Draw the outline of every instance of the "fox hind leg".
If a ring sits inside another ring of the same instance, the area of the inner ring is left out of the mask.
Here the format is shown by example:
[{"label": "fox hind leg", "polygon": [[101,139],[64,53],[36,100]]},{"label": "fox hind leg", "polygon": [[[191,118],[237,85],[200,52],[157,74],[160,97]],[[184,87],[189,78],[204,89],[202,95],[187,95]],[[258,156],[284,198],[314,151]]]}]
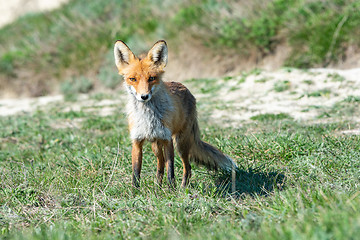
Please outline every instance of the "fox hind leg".
[{"label": "fox hind leg", "polygon": [[191,177],[191,166],[189,160],[189,156],[191,141],[190,143],[187,139],[187,142],[184,138],[178,137],[175,138],[176,147],[183,164],[183,177],[181,186],[184,187],[186,187],[189,183],[189,181]]},{"label": "fox hind leg", "polygon": [[183,164],[183,177],[181,186],[185,188],[189,183],[189,181],[191,177],[191,166],[189,160],[189,149],[182,149],[184,150],[180,150],[179,153],[180,156]]}]

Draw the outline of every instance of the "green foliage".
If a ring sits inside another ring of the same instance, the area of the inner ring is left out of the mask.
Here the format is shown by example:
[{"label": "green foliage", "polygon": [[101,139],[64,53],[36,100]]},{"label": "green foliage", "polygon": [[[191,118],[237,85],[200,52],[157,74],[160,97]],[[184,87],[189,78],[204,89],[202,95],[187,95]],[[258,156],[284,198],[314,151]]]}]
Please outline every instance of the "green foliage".
[{"label": "green foliage", "polygon": [[286,15],[286,11],[294,5],[297,2],[293,0],[289,1],[281,0],[274,0],[276,1],[269,2],[267,7],[260,14],[260,16],[257,16],[249,21],[248,26],[250,31],[247,36],[248,39],[254,43],[262,52],[267,53],[273,50],[276,45],[275,42],[275,38],[280,29],[284,28],[283,23]]},{"label": "green foliage", "polygon": [[332,74],[328,74],[327,77],[331,79],[331,81],[336,82],[342,82],[346,79],[344,77],[336,73]]},{"label": "green foliage", "polygon": [[345,101],[343,102],[350,102],[348,103],[356,102],[360,102],[360,96],[349,96],[343,100]]},{"label": "green foliage", "polygon": [[[289,30],[289,42],[294,48],[292,55],[288,60],[287,65],[297,67],[307,68],[319,64],[326,66],[331,62],[335,62],[344,57],[344,47],[350,43],[360,45],[360,39],[354,36],[358,33],[358,29],[353,28],[354,24],[359,24],[360,20],[360,4],[356,1],[333,2],[329,1],[305,1],[302,5],[295,10],[292,20],[298,22],[297,26]],[[302,50],[294,50],[299,47]]]},{"label": "green foliage", "polygon": [[314,85],[314,81],[309,79],[308,80],[304,80],[303,82],[308,85]]},{"label": "green foliage", "polygon": [[360,45],[360,40],[357,36],[358,30],[355,26],[360,24],[360,6],[358,2],[350,0],[337,2],[329,1],[310,1],[306,0],[294,1],[275,0],[262,3],[254,3],[254,10],[241,15],[231,11],[233,6],[237,6],[236,2],[219,3],[215,4],[211,1],[203,1],[180,9],[173,22],[187,33],[189,32],[198,38],[202,39],[207,46],[223,47],[241,49],[241,53],[246,55],[250,49],[255,49],[263,54],[268,54],[274,51],[275,47],[285,41],[292,47],[292,53],[284,65],[295,67],[308,67],[320,65],[325,66],[332,62],[336,62],[344,57],[344,48],[350,44]]},{"label": "green foliage", "polygon": [[265,122],[266,121],[273,121],[287,119],[292,119],[292,118],[289,114],[285,113],[274,114],[270,113],[265,113],[267,114],[262,114],[256,115],[252,117],[251,116],[251,120],[261,121]]},{"label": "green foliage", "polygon": [[212,78],[206,78],[204,79],[190,79],[185,81],[185,83],[188,82],[192,84],[200,93],[205,94],[209,94],[210,99],[212,97],[214,97],[208,93],[216,94],[221,88],[222,83],[216,79]]},{"label": "green foliage", "polygon": [[344,99],[343,100],[336,103],[332,106],[323,109],[320,113],[318,117],[319,118],[342,117],[340,118],[347,117],[354,118],[359,115],[360,111],[360,97],[358,96],[349,96]]},{"label": "green foliage", "polygon": [[[126,1],[112,0],[96,1],[74,0],[54,11],[36,14],[29,14],[0,29],[0,79],[9,79],[16,78],[23,68],[29,75],[41,78],[40,81],[45,81],[50,78],[59,80],[74,75],[97,76],[104,86],[114,89],[120,81],[111,74],[112,69],[103,63],[114,65],[107,60],[116,39],[124,40],[140,53],[157,39],[164,38],[176,45],[185,39],[197,39],[214,52],[229,52],[246,57],[249,55],[262,57],[272,53],[279,44],[287,43],[292,50],[284,65],[295,67],[303,67],[326,66],[346,57],[344,50],[351,45],[360,46],[360,2],[352,0],[336,1],[308,0],[292,1],[278,0],[256,1],[245,4],[240,1],[215,1],[211,0],[193,1],[167,1],[163,3],[157,0],[144,0]],[[236,11],[245,7],[245,11]]]},{"label": "green foliage", "polygon": [[76,97],[78,93],[88,93],[93,87],[93,83],[87,78],[83,76],[79,76],[81,77],[74,77],[70,79],[67,80],[61,84],[61,91],[65,97],[66,100],[76,100]]},{"label": "green foliage", "polygon": [[[78,73],[84,73],[89,70],[96,71],[104,57],[103,51],[109,49],[117,38],[119,38],[125,41],[136,32],[139,34],[147,34],[155,31],[157,27],[157,21],[150,13],[151,9],[147,8],[133,8],[127,2],[112,0],[93,2],[89,2],[82,0],[74,0],[57,10],[47,13],[43,13],[27,15],[10,25],[0,30],[0,41],[3,43],[1,47],[0,64],[1,69],[12,75],[17,67],[23,67],[22,63],[26,63],[31,66],[35,65],[37,69],[51,73],[61,77],[65,69],[70,69],[74,70]],[[126,8],[131,9],[131,15],[124,14]],[[144,1],[135,4],[147,4]],[[119,11],[124,13],[119,15]]]},{"label": "green foliage", "polygon": [[329,89],[323,89],[316,91],[305,94],[309,97],[316,97],[329,96],[331,92],[331,90]]},{"label": "green foliage", "polygon": [[[180,27],[186,27],[190,26],[194,24],[198,24],[198,23],[201,19],[204,13],[202,8],[201,5],[197,5],[195,4],[187,7],[181,8],[176,14],[173,18],[174,24]],[[205,2],[207,1],[202,1]]]},{"label": "green foliage", "polygon": [[103,66],[101,66],[97,75],[97,78],[100,82],[103,85],[107,88],[112,89],[116,88],[120,83],[122,81],[122,77],[119,74],[114,63],[114,61],[113,50],[111,49],[107,54],[104,60]]},{"label": "green foliage", "polygon": [[14,69],[14,65],[15,61],[19,59],[23,59],[23,58],[25,54],[21,51],[11,51],[1,56],[0,63],[0,72],[1,72],[6,75],[15,77]]},{"label": "green foliage", "polygon": [[258,83],[264,83],[268,81],[268,79],[266,78],[262,78],[260,79],[256,79],[255,82]]},{"label": "green foliage", "polygon": [[97,76],[100,81],[104,86],[108,88],[113,89],[119,85],[122,79],[114,68],[101,68]]},{"label": "green foliage", "polygon": [[290,89],[291,85],[291,82],[287,80],[282,80],[284,81],[279,81],[275,82],[274,86],[274,90],[277,92],[282,92]]}]

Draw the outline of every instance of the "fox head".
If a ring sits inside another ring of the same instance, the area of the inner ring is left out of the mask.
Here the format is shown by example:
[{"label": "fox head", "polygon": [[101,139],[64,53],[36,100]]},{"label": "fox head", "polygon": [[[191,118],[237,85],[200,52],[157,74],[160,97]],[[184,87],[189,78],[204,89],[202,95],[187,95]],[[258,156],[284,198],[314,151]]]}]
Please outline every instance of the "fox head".
[{"label": "fox head", "polygon": [[127,89],[139,102],[148,102],[156,92],[161,83],[161,77],[164,71],[164,69],[167,63],[168,54],[166,41],[162,40],[157,41],[149,51],[145,58],[142,59],[135,56],[126,44],[123,41],[119,40],[115,43],[114,49],[115,63],[118,69],[120,75],[123,75]]}]

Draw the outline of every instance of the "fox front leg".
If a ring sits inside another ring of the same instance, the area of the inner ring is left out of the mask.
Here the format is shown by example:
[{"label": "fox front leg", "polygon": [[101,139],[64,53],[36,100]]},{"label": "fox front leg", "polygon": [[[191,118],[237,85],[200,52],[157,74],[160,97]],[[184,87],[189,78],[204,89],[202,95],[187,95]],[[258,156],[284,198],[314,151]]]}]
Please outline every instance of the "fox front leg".
[{"label": "fox front leg", "polygon": [[174,149],[172,140],[170,141],[165,141],[164,144],[164,153],[166,166],[167,172],[167,176],[169,184],[169,185],[171,188],[175,188],[175,183],[174,164]]},{"label": "fox front leg", "polygon": [[133,141],[132,148],[132,166],[133,172],[132,183],[135,188],[139,188],[140,184],[140,175],[142,163],[142,151],[143,141]]},{"label": "fox front leg", "polygon": [[152,143],[152,149],[154,153],[157,158],[157,182],[161,188],[163,176],[164,174],[165,162],[163,150],[163,143],[162,145],[160,141],[156,141]]}]

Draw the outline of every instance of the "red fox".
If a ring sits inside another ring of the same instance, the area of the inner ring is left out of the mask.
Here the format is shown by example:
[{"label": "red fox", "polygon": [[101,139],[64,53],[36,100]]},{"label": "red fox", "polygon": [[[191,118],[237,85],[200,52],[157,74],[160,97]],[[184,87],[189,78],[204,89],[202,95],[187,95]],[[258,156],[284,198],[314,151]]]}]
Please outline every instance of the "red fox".
[{"label": "red fox", "polygon": [[152,144],[152,149],[157,159],[157,182],[161,187],[165,165],[167,170],[167,176],[170,186],[175,186],[174,169],[174,143],[181,159],[183,164],[183,172],[182,187],[186,187],[191,176],[191,168],[189,159],[214,170],[221,169],[229,172],[233,169],[237,168],[233,160],[214,147],[200,139],[200,132],[197,119],[196,102],[195,98],[185,86],[178,82],[163,82],[162,77],[168,58],[167,44],[163,39],[156,42],[143,59],[136,57],[126,44],[119,39],[115,44],[114,49],[115,63],[118,69],[120,75],[123,75],[125,88],[129,94],[127,105],[127,109],[129,129],[132,142],[132,152],[133,186],[138,188],[142,163],[142,148],[145,141],[150,141]]}]

